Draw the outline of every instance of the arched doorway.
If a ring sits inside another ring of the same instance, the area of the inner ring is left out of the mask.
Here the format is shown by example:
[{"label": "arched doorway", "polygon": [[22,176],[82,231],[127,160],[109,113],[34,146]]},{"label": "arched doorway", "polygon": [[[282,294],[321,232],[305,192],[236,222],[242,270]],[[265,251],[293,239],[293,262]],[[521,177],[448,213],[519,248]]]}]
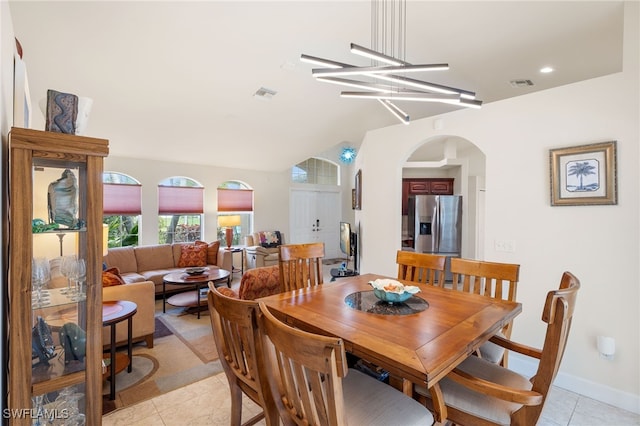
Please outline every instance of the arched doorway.
[{"label": "arched doorway", "polygon": [[[402,169],[402,179],[433,178],[453,179],[453,194],[462,196],[462,242],[461,255],[465,257],[482,259],[484,255],[484,206],[485,184],[485,169],[486,159],[484,153],[470,141],[461,137],[453,135],[440,135],[418,143],[412,152],[408,154],[407,159]],[[402,223],[402,235],[407,235],[409,227],[409,215],[403,212]]]}]

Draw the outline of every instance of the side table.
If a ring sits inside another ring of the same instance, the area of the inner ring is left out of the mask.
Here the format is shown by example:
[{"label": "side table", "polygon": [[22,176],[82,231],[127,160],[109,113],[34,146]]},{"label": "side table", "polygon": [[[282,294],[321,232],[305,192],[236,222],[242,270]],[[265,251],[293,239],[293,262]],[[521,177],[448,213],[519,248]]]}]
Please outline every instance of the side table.
[{"label": "side table", "polygon": [[232,254],[232,273],[234,273],[238,271],[238,269],[233,266],[233,254],[236,253],[241,253],[241,267],[240,269],[241,277],[244,273],[244,268],[245,256],[244,247],[234,246],[235,247],[225,248],[225,250],[231,252]]},{"label": "side table", "polygon": [[348,269],[332,268],[331,270],[330,268],[331,282],[332,282],[336,280],[336,278],[350,277],[357,276],[358,272],[354,270]]},{"label": "side table", "polygon": [[[133,302],[121,300],[123,301],[107,301],[103,302],[103,312],[102,319],[103,327],[110,326],[110,364],[107,369],[107,372],[103,374],[104,378],[109,377],[110,383],[110,400],[115,399],[115,375],[126,367],[129,374],[132,370],[132,319],[137,311],[137,304]],[[127,356],[116,357],[116,324],[125,320],[129,321],[128,322]]]}]

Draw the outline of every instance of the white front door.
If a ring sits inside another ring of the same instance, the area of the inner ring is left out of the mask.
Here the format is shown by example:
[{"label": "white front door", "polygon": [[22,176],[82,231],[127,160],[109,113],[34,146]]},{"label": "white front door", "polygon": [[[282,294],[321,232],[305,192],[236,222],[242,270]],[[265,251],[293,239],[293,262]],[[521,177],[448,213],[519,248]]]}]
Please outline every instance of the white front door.
[{"label": "white front door", "polygon": [[293,244],[316,242],[323,242],[325,246],[325,258],[339,258],[339,227],[341,207],[340,202],[340,195],[338,191],[323,191],[317,190],[311,191],[292,189],[290,203],[290,213],[291,225],[289,242]]}]

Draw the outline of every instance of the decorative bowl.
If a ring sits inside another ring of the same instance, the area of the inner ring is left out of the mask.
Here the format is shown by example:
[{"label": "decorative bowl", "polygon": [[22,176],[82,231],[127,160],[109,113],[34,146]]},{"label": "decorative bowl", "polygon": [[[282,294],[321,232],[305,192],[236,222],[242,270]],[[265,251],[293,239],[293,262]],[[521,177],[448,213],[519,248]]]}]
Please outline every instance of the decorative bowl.
[{"label": "decorative bowl", "polygon": [[421,290],[416,286],[406,286],[399,282],[391,279],[378,279],[368,283],[373,287],[374,295],[380,300],[391,304],[404,302]]},{"label": "decorative bowl", "polygon": [[208,269],[205,267],[189,267],[185,269],[185,272],[189,275],[202,275]]}]

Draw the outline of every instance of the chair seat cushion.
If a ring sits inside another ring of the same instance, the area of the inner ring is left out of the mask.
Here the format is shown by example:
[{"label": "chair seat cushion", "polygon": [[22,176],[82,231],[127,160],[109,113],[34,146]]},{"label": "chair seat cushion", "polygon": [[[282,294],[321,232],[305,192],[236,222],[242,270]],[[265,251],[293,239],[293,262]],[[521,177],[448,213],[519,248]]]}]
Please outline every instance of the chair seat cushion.
[{"label": "chair seat cushion", "polygon": [[[494,343],[489,341],[488,341],[480,346],[479,350],[482,358],[495,364],[500,363],[502,359],[505,352],[505,348]],[[507,337],[501,332],[495,334],[501,337]]]},{"label": "chair seat cushion", "polygon": [[[449,379],[445,378],[439,382],[446,405],[498,424],[507,425],[511,423],[511,414],[522,407],[522,404],[515,403],[506,401],[477,392],[471,390]],[[475,377],[476,377],[517,389],[531,390],[532,384],[527,378],[498,365],[475,356],[470,356],[457,367]],[[429,397],[428,391],[423,387],[415,387],[416,392]]]},{"label": "chair seat cushion", "polygon": [[344,404],[349,425],[392,425],[396,424],[409,425],[431,425],[434,421],[432,414],[420,403],[392,387],[355,369],[349,369],[347,376],[343,380]]}]

